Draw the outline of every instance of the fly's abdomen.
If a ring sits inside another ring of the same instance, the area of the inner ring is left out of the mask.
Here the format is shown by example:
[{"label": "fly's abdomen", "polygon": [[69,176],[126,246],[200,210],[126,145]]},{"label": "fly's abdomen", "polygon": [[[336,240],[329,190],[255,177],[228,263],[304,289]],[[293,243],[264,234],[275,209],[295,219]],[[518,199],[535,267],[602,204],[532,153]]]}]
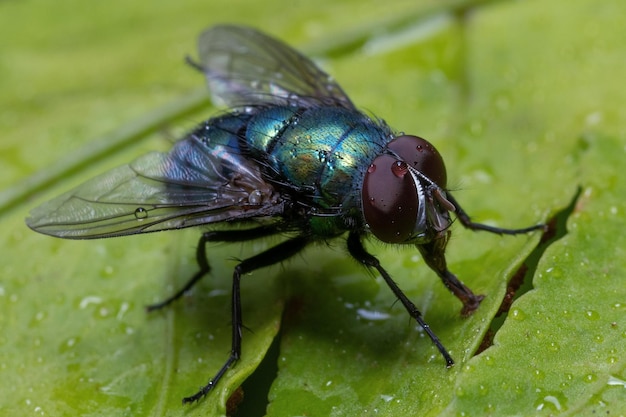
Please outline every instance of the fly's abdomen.
[{"label": "fly's abdomen", "polygon": [[317,204],[323,207],[338,207],[345,203],[358,189],[371,160],[380,153],[388,139],[390,133],[386,127],[377,124],[357,111],[338,107],[313,108],[273,107],[256,114],[248,125],[247,138],[250,147],[265,154],[268,165],[286,181],[295,187],[313,189]]}]

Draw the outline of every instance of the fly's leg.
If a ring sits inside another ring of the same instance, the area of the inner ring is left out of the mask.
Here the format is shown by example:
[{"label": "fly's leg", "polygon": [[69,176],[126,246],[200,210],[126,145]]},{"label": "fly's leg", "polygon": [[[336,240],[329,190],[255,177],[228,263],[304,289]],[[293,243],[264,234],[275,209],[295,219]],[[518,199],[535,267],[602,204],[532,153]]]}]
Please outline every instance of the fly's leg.
[{"label": "fly's leg", "polygon": [[[444,284],[463,304],[461,312],[462,316],[467,316],[473,313],[478,307],[484,296],[482,295],[476,295],[466,286],[451,272],[447,268],[445,257],[445,249],[448,238],[448,234],[446,234],[428,243],[417,245],[425,261],[438,275]],[[479,223],[472,222],[469,216],[451,195],[447,194],[445,198],[454,208],[455,214],[464,227],[475,231],[479,230],[499,234],[515,235],[527,233],[538,230],[546,230],[546,225],[540,224],[524,228],[516,229],[508,229],[491,226]]]},{"label": "fly's leg", "polygon": [[278,225],[261,226],[256,228],[241,230],[232,230],[214,231],[203,233],[200,238],[196,250],[196,258],[199,269],[184,286],[175,293],[163,301],[147,306],[146,309],[149,312],[164,308],[182,296],[194,286],[205,274],[209,273],[211,269],[206,256],[206,245],[210,242],[239,242],[251,240],[277,233],[279,228]]},{"label": "fly's leg", "polygon": [[468,214],[463,210],[459,204],[450,194],[446,194],[446,198],[454,207],[456,216],[463,225],[465,227],[471,230],[480,230],[498,234],[503,234],[512,235],[528,233],[533,231],[540,230],[545,231],[548,227],[544,224],[540,224],[524,228],[516,229],[510,229],[495,227],[479,223],[472,222]]},{"label": "fly's leg", "polygon": [[218,382],[229,368],[239,359],[241,354],[242,326],[242,320],[240,290],[240,283],[241,275],[248,273],[260,268],[278,263],[285,260],[301,251],[309,242],[309,239],[303,236],[298,236],[277,245],[259,254],[242,261],[236,266],[233,273],[232,296],[232,342],[230,355],[224,364],[211,380],[196,393],[189,397],[183,398],[183,404],[190,403],[197,401],[207,394]]},{"label": "fly's leg", "polygon": [[378,259],[366,251],[362,244],[361,237],[358,233],[350,233],[347,242],[348,249],[351,255],[358,261],[367,267],[375,268],[383,278],[396,297],[403,305],[413,319],[421,326],[440,352],[446,362],[447,367],[454,365],[454,361],[439,339],[422,317],[421,313],[414,304],[402,291],[387,272],[381,265]]},{"label": "fly's leg", "polygon": [[461,316],[467,316],[473,313],[478,307],[480,303],[485,297],[482,295],[476,295],[456,277],[453,273],[448,270],[445,255],[445,248],[447,243],[448,235],[444,236],[425,244],[416,245],[426,263],[432,270],[436,272],[446,287],[463,303],[463,307],[461,311]]}]

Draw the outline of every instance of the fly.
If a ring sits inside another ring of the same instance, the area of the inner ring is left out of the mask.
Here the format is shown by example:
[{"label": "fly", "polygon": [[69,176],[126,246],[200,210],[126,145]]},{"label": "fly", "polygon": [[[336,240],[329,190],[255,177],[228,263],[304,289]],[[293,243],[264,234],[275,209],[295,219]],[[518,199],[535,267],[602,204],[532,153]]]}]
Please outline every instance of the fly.
[{"label": "fly", "polygon": [[232,292],[232,345],[230,355],[214,377],[196,393],[183,399],[183,403],[193,403],[206,395],[242,355],[240,281],[242,275],[288,259],[312,243],[347,236],[347,251],[360,263],[377,271],[411,316],[424,329],[450,368],[455,362],[411,300],[401,290],[375,256],[364,249],[363,240],[370,235],[386,243],[415,245],[429,266],[462,304],[461,315],[467,316],[477,309],[484,296],[473,294],[446,266],[445,251],[450,234],[451,212],[467,229],[514,235],[544,229],[543,224],[520,229],[503,229],[473,222],[446,188],[446,170],[442,157],[432,144],[417,136],[396,133],[381,120],[371,118],[357,110],[342,88],[313,62],[285,44],[249,27],[221,25],[205,30],[199,37],[199,62],[189,62],[205,75],[214,100],[232,109],[202,123],[177,142],[168,153],[153,152],[103,174],[32,210],[25,223],[36,232],[67,239],[90,239],[112,237],[222,223],[241,224],[247,228],[208,230],[201,235],[196,252],[199,269],[179,291],[147,310],[161,309],[179,298],[211,270],[205,251],[208,242],[240,242],[275,235],[288,236],[279,244],[240,262],[234,269]]}]

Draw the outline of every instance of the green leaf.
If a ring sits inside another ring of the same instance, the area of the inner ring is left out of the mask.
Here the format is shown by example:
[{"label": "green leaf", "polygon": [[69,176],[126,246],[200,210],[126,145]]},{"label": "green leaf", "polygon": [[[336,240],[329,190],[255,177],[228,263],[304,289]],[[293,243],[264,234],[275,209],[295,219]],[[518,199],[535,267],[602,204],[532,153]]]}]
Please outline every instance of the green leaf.
[{"label": "green leaf", "polygon": [[[0,257],[0,415],[224,415],[228,396],[255,370],[278,334],[277,351],[267,358],[279,366],[270,388],[265,381],[245,386],[242,408],[249,415],[614,415],[626,414],[624,317],[626,303],[623,181],[618,170],[624,161],[625,90],[619,78],[625,71],[621,17],[626,6],[619,1],[487,2],[310,2],[287,8],[284,2],[89,2],[61,1],[0,2],[0,31],[8,41],[0,58],[0,123],[3,133],[0,169],[2,239]],[[193,230],[97,241],[63,241],[31,233],[22,222],[29,209],[96,174],[153,149],[167,149],[171,141],[216,110],[197,110],[205,104],[203,78],[182,64],[184,55],[194,53],[196,35],[205,27],[218,22],[250,23],[318,56],[331,57],[323,62],[357,104],[400,130],[429,138],[444,155],[453,194],[476,221],[510,227],[526,226],[554,215],[570,203],[580,185],[583,190],[567,223],[567,234],[543,252],[529,291],[517,298],[488,350],[474,356],[500,305],[508,280],[538,244],[539,235],[504,237],[466,231],[456,224],[448,253],[449,266],[473,291],[487,295],[480,308],[469,319],[459,317],[460,303],[449,294],[412,248],[368,244],[453,355],[457,364],[449,370],[424,333],[410,320],[384,283],[348,258],[343,239],[311,248],[290,262],[250,274],[243,279],[244,355],[212,394],[195,405],[182,407],[180,400],[207,382],[227,357],[230,347],[230,279],[235,261],[260,251],[277,241],[209,247],[213,270],[187,297],[162,312],[146,314],[143,307],[169,295],[196,271],[194,252],[199,233]],[[269,390],[268,402],[252,402],[250,393]]]}]

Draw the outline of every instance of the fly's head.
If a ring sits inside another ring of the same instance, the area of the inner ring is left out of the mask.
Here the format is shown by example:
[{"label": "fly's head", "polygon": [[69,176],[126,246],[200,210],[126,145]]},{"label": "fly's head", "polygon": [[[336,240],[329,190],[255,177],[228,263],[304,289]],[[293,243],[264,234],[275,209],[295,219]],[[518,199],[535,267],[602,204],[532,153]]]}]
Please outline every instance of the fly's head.
[{"label": "fly's head", "polygon": [[454,205],[446,199],[445,191],[447,176],[443,159],[434,146],[418,136],[403,135],[395,138],[387,146],[385,152],[375,158],[366,171],[361,194],[364,219],[371,233],[383,242],[396,243],[424,244],[437,239],[447,239],[448,229],[451,223],[449,211],[454,211]]}]

